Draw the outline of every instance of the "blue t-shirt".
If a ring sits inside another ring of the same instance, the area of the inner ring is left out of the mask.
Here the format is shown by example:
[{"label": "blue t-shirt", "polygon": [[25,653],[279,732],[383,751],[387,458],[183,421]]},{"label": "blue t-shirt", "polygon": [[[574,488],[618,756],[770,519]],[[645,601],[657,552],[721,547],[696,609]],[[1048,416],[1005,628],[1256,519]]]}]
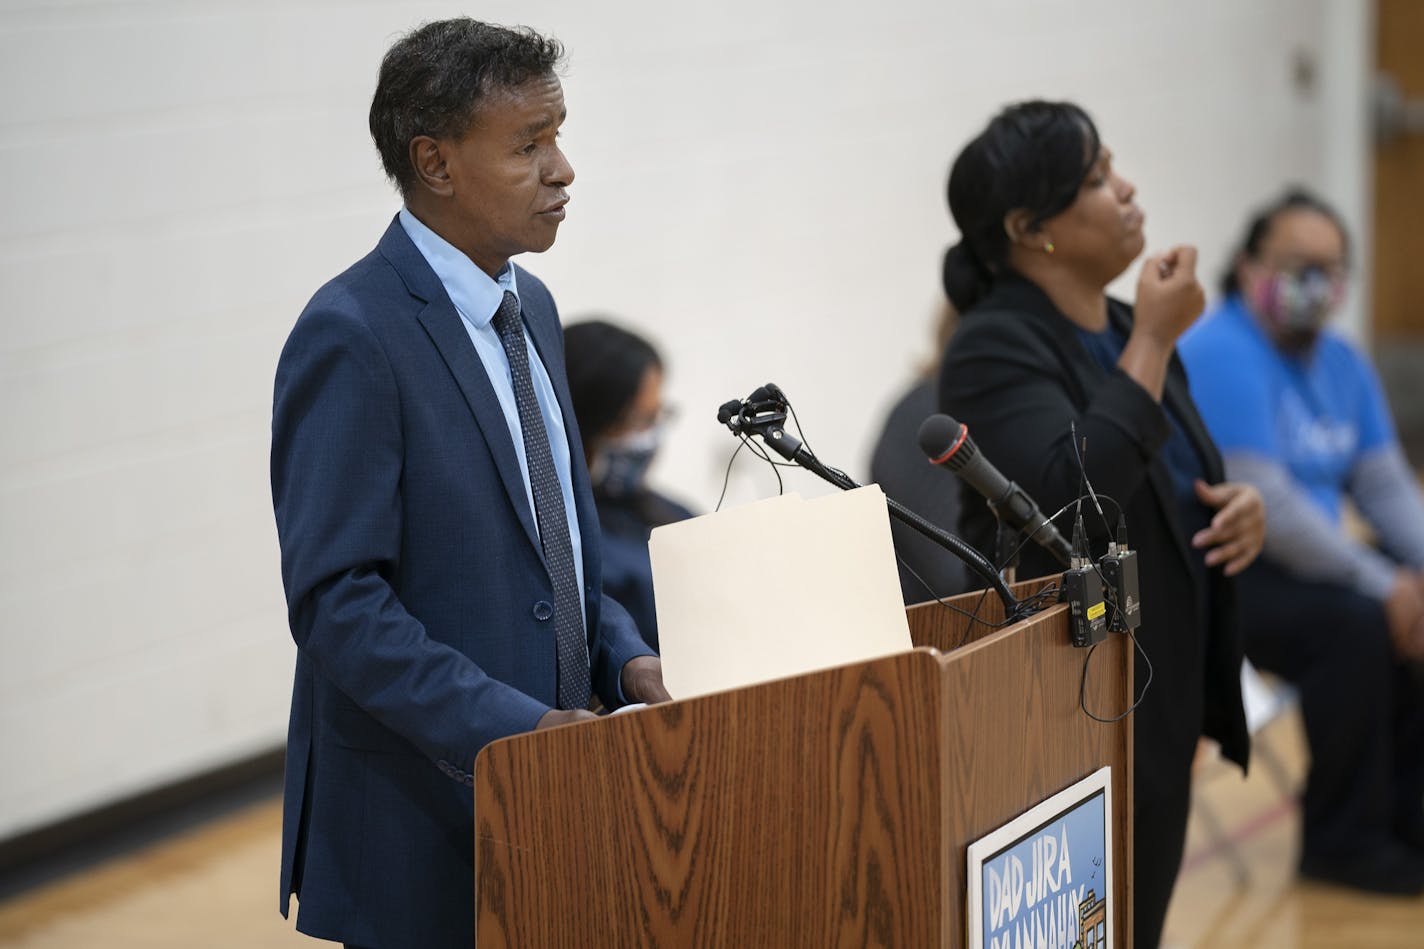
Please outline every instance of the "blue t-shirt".
[{"label": "blue t-shirt", "polygon": [[1238,296],[1231,296],[1201,320],[1182,338],[1177,349],[1187,368],[1192,395],[1205,422],[1223,454],[1250,454],[1282,465],[1309,498],[1334,523],[1338,523],[1350,472],[1361,456],[1394,442],[1393,428],[1379,382],[1369,363],[1339,335],[1323,333],[1312,350],[1296,356],[1278,350]]}]

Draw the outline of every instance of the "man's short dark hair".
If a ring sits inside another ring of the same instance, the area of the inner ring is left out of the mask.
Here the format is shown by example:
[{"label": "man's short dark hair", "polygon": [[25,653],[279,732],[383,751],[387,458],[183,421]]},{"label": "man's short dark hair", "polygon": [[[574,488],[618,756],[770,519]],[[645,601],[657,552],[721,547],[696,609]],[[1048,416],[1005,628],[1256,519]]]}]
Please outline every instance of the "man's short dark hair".
[{"label": "man's short dark hair", "polygon": [[409,153],[410,142],[420,134],[439,139],[458,139],[467,132],[481,101],[493,91],[515,88],[530,80],[554,74],[563,57],[562,44],[526,28],[507,28],[464,18],[427,23],[398,40],[384,55],[369,115],[369,128],[387,174],[405,195],[416,181]]}]

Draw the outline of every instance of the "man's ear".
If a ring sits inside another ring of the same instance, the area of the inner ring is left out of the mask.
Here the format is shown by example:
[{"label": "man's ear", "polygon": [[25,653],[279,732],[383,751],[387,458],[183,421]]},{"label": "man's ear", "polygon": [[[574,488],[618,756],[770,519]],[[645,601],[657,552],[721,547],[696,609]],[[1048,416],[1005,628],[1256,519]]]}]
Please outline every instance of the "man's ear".
[{"label": "man's ear", "polygon": [[1027,209],[1014,209],[1005,215],[1003,224],[1006,235],[1011,245],[1026,247],[1032,245],[1036,250],[1043,243],[1040,228],[1034,224],[1033,216]]},{"label": "man's ear", "polygon": [[416,186],[421,188],[434,195],[448,198],[454,191],[446,161],[443,143],[429,136],[419,135],[412,139],[409,146],[409,157],[415,174]]}]

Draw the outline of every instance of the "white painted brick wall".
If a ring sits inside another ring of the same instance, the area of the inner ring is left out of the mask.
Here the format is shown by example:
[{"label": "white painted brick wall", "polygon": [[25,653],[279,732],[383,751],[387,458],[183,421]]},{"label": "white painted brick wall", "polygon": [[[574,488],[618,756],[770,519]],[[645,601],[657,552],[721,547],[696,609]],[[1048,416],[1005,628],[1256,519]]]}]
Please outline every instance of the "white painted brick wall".
[{"label": "white painted brick wall", "polygon": [[[460,8],[428,2],[12,1],[0,7],[0,537],[0,838],[274,745],[284,734],[291,661],[266,473],[272,373],[286,332],[312,290],[370,248],[397,207],[365,130],[378,59],[394,34]],[[713,504],[733,441],[711,423],[716,404],[772,379],[792,394],[820,454],[854,471],[862,467],[880,413],[926,348],[942,249],[953,237],[942,193],[952,154],[1004,102],[1031,95],[1076,98],[1093,113],[1148,210],[1151,246],[1194,240],[1213,279],[1246,206],[1293,178],[1341,195],[1352,221],[1363,215],[1362,153],[1335,133],[1351,117],[1366,15],[1348,0],[1014,0],[1010,2],[743,0],[697,5],[640,0],[499,2],[482,5],[480,16],[552,31],[569,45],[567,151],[578,173],[568,220],[552,252],[522,261],[551,284],[567,317],[594,310],[616,313],[659,340],[671,365],[670,398],[683,409],[657,477],[698,507]],[[1289,58],[1298,49],[1349,68],[1321,70],[1330,87],[1305,96],[1290,85]],[[772,488],[768,473],[739,463],[731,496],[742,501]]]}]

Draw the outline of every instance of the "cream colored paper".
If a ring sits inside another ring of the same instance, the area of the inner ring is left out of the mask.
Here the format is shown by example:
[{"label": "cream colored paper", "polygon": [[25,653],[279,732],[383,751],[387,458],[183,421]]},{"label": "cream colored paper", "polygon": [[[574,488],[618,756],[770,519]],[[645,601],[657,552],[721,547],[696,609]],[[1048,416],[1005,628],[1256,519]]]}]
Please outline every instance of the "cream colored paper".
[{"label": "cream colored paper", "polygon": [[654,529],[650,545],[664,681],[674,698],[684,698],[867,659],[912,648],[900,591],[884,493],[874,484],[859,489],[806,501],[793,493]]}]

